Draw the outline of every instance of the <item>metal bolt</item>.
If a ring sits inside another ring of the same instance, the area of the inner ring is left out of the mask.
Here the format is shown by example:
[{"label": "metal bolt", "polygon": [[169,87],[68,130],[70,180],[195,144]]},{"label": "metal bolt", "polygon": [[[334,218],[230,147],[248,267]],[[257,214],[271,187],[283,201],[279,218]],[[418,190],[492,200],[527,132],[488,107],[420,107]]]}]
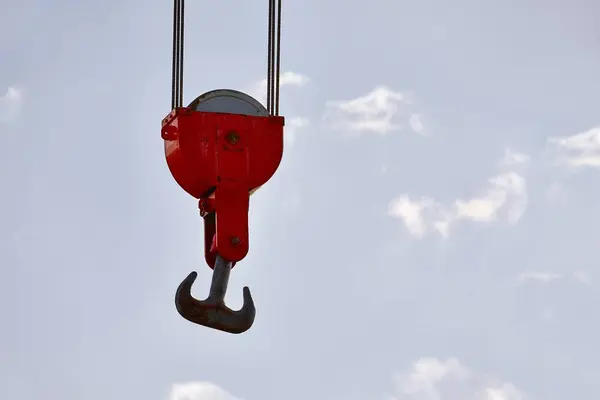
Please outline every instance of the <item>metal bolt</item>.
[{"label": "metal bolt", "polygon": [[240,136],[234,131],[230,131],[226,136],[226,141],[230,144],[235,145],[238,141],[240,138]]},{"label": "metal bolt", "polygon": [[238,237],[232,237],[231,240],[231,244],[235,247],[237,247],[241,242],[240,238]]}]

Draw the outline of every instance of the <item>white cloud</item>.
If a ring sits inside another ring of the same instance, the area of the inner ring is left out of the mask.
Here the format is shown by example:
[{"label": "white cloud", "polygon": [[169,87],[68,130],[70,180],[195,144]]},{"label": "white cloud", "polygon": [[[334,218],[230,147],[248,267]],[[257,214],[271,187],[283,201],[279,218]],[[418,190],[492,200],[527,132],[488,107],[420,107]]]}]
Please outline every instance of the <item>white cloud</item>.
[{"label": "white cloud", "polygon": [[586,285],[590,285],[593,283],[591,277],[587,272],[583,271],[578,271],[573,274],[574,278],[579,282]]},{"label": "white cloud", "polygon": [[310,123],[308,119],[303,117],[291,117],[293,118],[286,119],[286,123],[284,133],[286,142],[286,146],[290,146],[290,147],[294,145],[296,141],[296,135],[299,130],[309,125]]},{"label": "white cloud", "polygon": [[566,274],[547,271],[528,271],[519,274],[517,277],[517,285],[522,285],[526,283],[539,283],[548,284],[561,279],[572,278],[576,283],[587,285],[592,285],[592,280],[589,274],[585,271],[577,271],[571,274]]},{"label": "white cloud", "polygon": [[503,209],[507,209],[507,220],[514,225],[522,216],[526,209],[528,200],[525,179],[520,175],[515,172],[509,172],[495,176],[488,181],[488,187],[482,195],[465,200],[458,199],[454,202],[455,214],[457,219],[468,219],[478,222],[490,222],[496,220],[499,212]]},{"label": "white cloud", "polygon": [[437,201],[427,197],[423,197],[419,200],[413,200],[406,194],[400,196],[389,203],[388,214],[395,218],[401,219],[410,233],[417,238],[423,238],[428,231],[432,228],[443,237],[447,237],[453,223],[463,220],[482,223],[488,223],[496,221],[502,218],[511,224],[516,224],[524,214],[527,206],[528,198],[525,178],[513,171],[508,171],[495,176],[489,179],[486,187],[478,195],[465,199],[456,199],[450,206],[441,204]]},{"label": "white cloud", "polygon": [[433,208],[436,204],[433,200],[424,197],[415,201],[411,200],[406,194],[391,201],[389,205],[388,214],[393,217],[401,219],[404,223],[408,231],[414,236],[421,239],[426,233],[427,229],[424,213],[424,211]]},{"label": "white cloud", "polygon": [[[282,73],[280,77],[280,86],[288,86],[286,85],[295,86],[300,86],[298,87],[304,86],[310,81],[308,77],[302,74],[296,73],[291,71],[287,71]],[[266,90],[266,78],[264,81],[265,88]]]},{"label": "white cloud", "polygon": [[[403,93],[396,92],[384,86],[380,86],[363,96],[351,100],[339,101],[330,101],[326,103],[327,110],[324,118],[329,121],[333,129],[356,133],[373,133],[383,135],[399,130],[403,127],[401,120],[404,116],[404,112],[410,102]],[[408,123],[415,132],[423,132],[423,125],[419,114],[412,114]]]},{"label": "white cloud", "polygon": [[173,384],[169,396],[169,400],[242,400],[235,397],[216,385],[209,382],[188,382],[186,383],[181,383]]},{"label": "white cloud", "polygon": [[23,95],[21,90],[15,87],[10,86],[12,87],[8,87],[6,94],[0,98],[0,122],[3,123],[8,122],[14,119],[18,114],[21,108],[23,100]]},{"label": "white cloud", "polygon": [[[301,87],[305,86],[310,80],[308,77],[302,74],[291,71],[287,71],[280,74],[280,88],[287,87],[285,86]],[[247,90],[251,95],[262,103],[266,105],[267,87],[267,80],[266,78],[254,84]]]},{"label": "white cloud", "polygon": [[504,157],[502,161],[502,166],[505,167],[510,167],[508,168],[514,167],[518,165],[524,164],[529,162],[530,158],[528,155],[514,151],[510,148],[506,148]]},{"label": "white cloud", "polygon": [[422,115],[420,114],[412,114],[409,119],[409,124],[413,131],[417,133],[422,133],[424,130],[424,126],[422,120]]},{"label": "white cloud", "polygon": [[521,284],[528,282],[540,282],[546,284],[550,283],[554,281],[563,277],[563,275],[561,274],[550,272],[525,272],[518,275],[518,283]]},{"label": "white cloud", "polygon": [[525,398],[524,394],[517,387],[510,383],[502,383],[499,387],[493,388],[486,388],[485,393],[486,394],[484,398],[487,400],[524,400]]},{"label": "white cloud", "polygon": [[389,400],[527,400],[526,395],[511,382],[504,382],[494,377],[480,373],[464,366],[457,359],[453,358],[442,360],[435,358],[422,358],[413,364],[409,370],[396,376],[395,383],[395,392]]},{"label": "white cloud", "polygon": [[549,143],[559,151],[559,163],[574,167],[591,167],[600,168],[600,127],[595,127],[588,130],[571,136],[554,138],[547,139]]}]

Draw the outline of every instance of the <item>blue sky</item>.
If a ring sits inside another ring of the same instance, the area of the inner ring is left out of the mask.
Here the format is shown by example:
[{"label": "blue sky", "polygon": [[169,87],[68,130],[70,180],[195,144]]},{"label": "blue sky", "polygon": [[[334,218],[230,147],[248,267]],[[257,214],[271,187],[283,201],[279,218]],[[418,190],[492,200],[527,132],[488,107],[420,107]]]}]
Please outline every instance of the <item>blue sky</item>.
[{"label": "blue sky", "polygon": [[[284,1],[282,114],[287,118],[285,157],[278,172],[251,200],[251,251],[233,271],[227,301],[233,308],[241,305],[241,286],[250,285],[257,307],[256,325],[242,336],[227,335],[191,324],[178,316],[172,300],[177,285],[192,270],[200,271],[194,294],[203,298],[211,275],[203,260],[202,227],[195,202],[175,184],[165,164],[159,122],[170,111],[171,3],[167,1],[24,1],[0,3],[0,143],[5,150],[0,165],[3,188],[0,215],[0,316],[0,399],[47,399],[274,400],[556,400],[593,398],[600,388],[599,343],[600,321],[593,309],[599,299],[597,255],[600,193],[596,186],[600,164],[599,3],[587,0],[455,1]],[[184,103],[217,87],[244,90],[260,99],[266,67],[266,3],[240,2],[187,2]]]}]

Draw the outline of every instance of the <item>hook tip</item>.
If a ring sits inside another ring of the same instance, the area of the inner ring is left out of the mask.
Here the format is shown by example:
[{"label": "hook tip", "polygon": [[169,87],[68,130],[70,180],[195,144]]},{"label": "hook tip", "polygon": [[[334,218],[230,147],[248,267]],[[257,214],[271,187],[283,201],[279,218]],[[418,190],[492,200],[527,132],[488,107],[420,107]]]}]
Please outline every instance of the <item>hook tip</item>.
[{"label": "hook tip", "polygon": [[186,280],[189,279],[196,279],[198,274],[196,271],[192,271],[186,278]]},{"label": "hook tip", "polygon": [[192,287],[198,275],[196,271],[192,271],[186,278],[182,280],[177,289],[175,297],[175,302],[177,310],[182,313],[184,308],[188,307],[192,304],[194,304],[198,301],[193,298],[191,293]]},{"label": "hook tip", "polygon": [[244,302],[248,301],[253,302],[252,296],[250,291],[249,287],[245,286],[243,288],[243,296]]},{"label": "hook tip", "polygon": [[245,314],[248,321],[249,321],[249,325],[247,329],[253,324],[256,313],[256,309],[249,287],[245,286],[243,289],[243,306],[241,311]]}]

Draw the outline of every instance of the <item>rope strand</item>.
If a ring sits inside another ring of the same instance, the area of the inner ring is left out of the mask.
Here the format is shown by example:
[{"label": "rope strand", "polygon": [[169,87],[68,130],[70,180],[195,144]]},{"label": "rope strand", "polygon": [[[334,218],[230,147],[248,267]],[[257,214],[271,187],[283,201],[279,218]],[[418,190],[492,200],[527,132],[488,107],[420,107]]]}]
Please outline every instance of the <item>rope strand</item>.
[{"label": "rope strand", "polygon": [[183,87],[184,77],[183,73],[184,59],[184,20],[185,22],[184,14],[185,0],[180,0],[181,3],[180,8],[180,40],[179,61],[180,65],[179,66],[179,103],[178,107],[182,107],[183,103]]},{"label": "rope strand", "polygon": [[184,49],[183,44],[184,22],[184,0],[174,0],[173,25],[173,48],[172,71],[172,91],[171,108],[174,109],[182,106],[183,99],[183,57]]},{"label": "rope strand", "polygon": [[[269,115],[279,115],[280,82],[281,66],[280,68],[281,50],[280,42],[281,38],[281,6],[282,0],[269,0],[268,17],[268,44],[267,77],[267,108]],[[174,0],[173,23],[173,48],[172,71],[172,85],[171,108],[173,109],[181,107],[183,103],[183,74],[184,52],[184,16],[185,0]]]},{"label": "rope strand", "polygon": [[276,69],[275,76],[276,80],[275,87],[275,115],[279,116],[279,106],[280,84],[280,68],[281,48],[280,44],[281,34],[281,6],[282,0],[278,0],[277,21],[277,29],[276,60]]},{"label": "rope strand", "polygon": [[178,68],[177,59],[178,61],[177,53],[179,48],[178,37],[178,0],[174,0],[173,23],[173,39],[172,72],[172,88],[171,109],[174,109],[176,107],[177,99],[177,78]]},{"label": "rope strand", "polygon": [[269,0],[268,17],[268,42],[267,79],[266,83],[267,97],[267,110],[270,115],[272,112],[273,100],[272,95],[271,84],[273,77],[273,68],[272,70],[273,62],[273,43],[274,39],[273,34],[273,26],[272,19],[274,4],[274,0]]},{"label": "rope strand", "polygon": [[281,52],[280,48],[281,28],[281,4],[282,0],[269,0],[269,18],[268,41],[267,96],[267,110],[270,115],[279,115],[280,71],[280,62]]}]

